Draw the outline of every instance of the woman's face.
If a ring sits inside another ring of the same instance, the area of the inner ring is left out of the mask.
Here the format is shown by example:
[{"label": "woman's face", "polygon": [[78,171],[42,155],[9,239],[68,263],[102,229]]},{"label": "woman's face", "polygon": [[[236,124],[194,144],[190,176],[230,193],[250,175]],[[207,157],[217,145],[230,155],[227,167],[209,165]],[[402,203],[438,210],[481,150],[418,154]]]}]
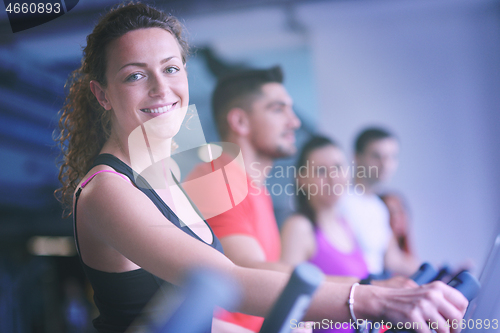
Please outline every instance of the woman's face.
[{"label": "woman's face", "polygon": [[[328,206],[336,203],[338,199],[343,193],[347,191],[346,185],[349,176],[344,154],[339,148],[332,145],[328,145],[314,150],[310,152],[308,157],[307,174],[303,177],[299,177],[299,184],[304,184],[304,190],[314,206]],[[305,174],[304,170],[298,170],[300,176]]]},{"label": "woman's face", "polygon": [[106,49],[107,62],[106,77],[108,86],[104,87],[94,82],[92,90],[104,108],[114,113],[112,120],[112,131],[122,140],[127,140],[129,134],[136,128],[147,121],[155,119],[154,123],[160,123],[160,134],[162,138],[171,138],[177,133],[185,116],[189,100],[187,74],[182,59],[180,48],[174,36],[166,30],[159,28],[145,28],[131,31],[110,43]]}]

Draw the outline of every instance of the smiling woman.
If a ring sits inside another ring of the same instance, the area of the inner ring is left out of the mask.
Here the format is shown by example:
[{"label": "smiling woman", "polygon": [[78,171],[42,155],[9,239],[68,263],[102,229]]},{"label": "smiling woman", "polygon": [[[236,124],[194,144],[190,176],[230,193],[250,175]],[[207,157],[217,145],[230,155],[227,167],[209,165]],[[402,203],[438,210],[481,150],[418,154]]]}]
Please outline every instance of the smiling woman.
[{"label": "smiling woman", "polygon": [[[63,186],[57,193],[67,208],[73,206],[75,236],[79,257],[94,290],[94,299],[100,313],[93,323],[99,332],[123,332],[129,328],[156,292],[167,286],[179,286],[189,270],[207,266],[235,278],[243,286],[244,296],[240,311],[259,316],[266,316],[289,277],[286,273],[237,267],[222,254],[221,244],[203,219],[187,225],[177,216],[194,216],[195,209],[182,191],[171,190],[172,172],[168,163],[163,165],[164,189],[154,189],[132,169],[129,138],[136,128],[147,133],[146,123],[153,119],[162,125],[152,127],[154,140],[143,145],[139,153],[149,159],[153,145],[165,157],[170,156],[172,137],[178,132],[189,102],[186,65],[187,46],[181,36],[181,29],[178,20],[146,5],[132,3],[119,6],[104,15],[88,37],[81,68],[74,72],[69,84],[69,92],[60,120],[61,135],[58,139],[64,159],[59,176]],[[336,321],[347,321],[352,317],[376,319],[391,319],[395,321],[434,321],[457,320],[462,317],[467,303],[459,293],[440,283],[413,290],[399,290],[361,285],[350,293],[356,304],[347,306],[351,285],[323,283],[314,299],[307,317],[311,320],[330,319]],[[279,142],[291,148],[293,136],[285,132]]]},{"label": "smiling woman", "polygon": [[[110,60],[105,56],[108,51],[114,52],[110,45],[128,32],[148,28],[160,28],[176,41],[177,48],[171,51],[180,56],[181,63],[177,65],[177,70],[184,69],[189,51],[188,45],[182,37],[182,26],[176,18],[147,6],[138,4],[133,6],[122,6],[112,10],[101,19],[87,39],[87,45],[84,50],[84,56],[81,67],[73,72],[67,84],[69,91],[59,124],[61,129],[61,133],[57,140],[61,147],[65,158],[60,169],[59,178],[64,186],[55,193],[61,199],[66,209],[71,207],[73,193],[79,181],[88,171],[92,163],[111,134],[111,119],[115,112],[104,112],[110,110],[111,105],[105,104],[104,109],[93,95],[90,82],[102,92],[108,85],[108,63],[113,65],[117,59]],[[127,79],[133,81],[142,77],[141,73],[134,73]],[[168,72],[173,72],[174,66],[169,66]],[[123,52],[121,56],[126,57],[127,52]],[[151,43],[157,43],[154,39]],[[150,111],[160,111],[156,109]]]}]

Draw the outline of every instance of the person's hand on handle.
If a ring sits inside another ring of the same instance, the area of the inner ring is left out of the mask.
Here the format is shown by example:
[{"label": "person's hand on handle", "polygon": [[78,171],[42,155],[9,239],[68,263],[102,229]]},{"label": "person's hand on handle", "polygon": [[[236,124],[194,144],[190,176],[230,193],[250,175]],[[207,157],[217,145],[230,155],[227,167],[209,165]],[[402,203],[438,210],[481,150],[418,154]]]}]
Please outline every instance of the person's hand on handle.
[{"label": "person's hand on handle", "polygon": [[412,280],[406,277],[400,276],[396,276],[388,279],[382,280],[372,280],[371,283],[372,285],[377,286],[389,288],[417,288],[418,286],[419,285]]},{"label": "person's hand on handle", "polygon": [[357,318],[362,318],[376,321],[382,319],[393,323],[395,329],[398,322],[405,323],[420,323],[419,327],[415,324],[414,331],[421,333],[431,333],[431,329],[429,329],[429,322],[437,323],[436,333],[457,333],[461,330],[448,327],[454,321],[460,321],[463,317],[468,305],[468,301],[460,292],[449,286],[439,281],[416,288],[397,289],[391,288],[384,288],[372,286],[359,286],[356,290],[355,297],[354,310]]}]

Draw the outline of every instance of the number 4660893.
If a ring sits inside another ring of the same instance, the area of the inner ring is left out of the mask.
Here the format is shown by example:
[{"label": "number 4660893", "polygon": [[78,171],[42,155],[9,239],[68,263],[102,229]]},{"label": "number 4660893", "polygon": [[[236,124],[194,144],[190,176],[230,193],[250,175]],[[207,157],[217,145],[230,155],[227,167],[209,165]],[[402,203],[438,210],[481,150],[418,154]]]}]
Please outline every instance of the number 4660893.
[{"label": "number 4660893", "polygon": [[22,13],[26,14],[29,13],[33,14],[56,13],[54,14],[60,13],[61,9],[61,3],[55,3],[54,4],[48,3],[38,3],[33,2],[29,3],[9,3],[6,8],[6,12],[11,13],[16,13],[14,14]]}]

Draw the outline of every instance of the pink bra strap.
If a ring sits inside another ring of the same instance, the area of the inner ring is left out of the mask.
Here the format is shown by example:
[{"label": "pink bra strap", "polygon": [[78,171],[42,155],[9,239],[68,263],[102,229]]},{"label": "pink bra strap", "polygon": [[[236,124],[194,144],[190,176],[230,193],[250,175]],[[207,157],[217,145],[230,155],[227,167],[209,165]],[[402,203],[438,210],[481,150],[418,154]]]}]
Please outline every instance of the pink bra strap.
[{"label": "pink bra strap", "polygon": [[102,171],[98,171],[92,175],[86,180],[81,184],[81,188],[83,188],[98,174],[104,172],[108,172],[113,173],[119,175],[130,183],[131,183],[130,179],[128,178],[124,175],[118,172],[110,170],[100,170]]}]

